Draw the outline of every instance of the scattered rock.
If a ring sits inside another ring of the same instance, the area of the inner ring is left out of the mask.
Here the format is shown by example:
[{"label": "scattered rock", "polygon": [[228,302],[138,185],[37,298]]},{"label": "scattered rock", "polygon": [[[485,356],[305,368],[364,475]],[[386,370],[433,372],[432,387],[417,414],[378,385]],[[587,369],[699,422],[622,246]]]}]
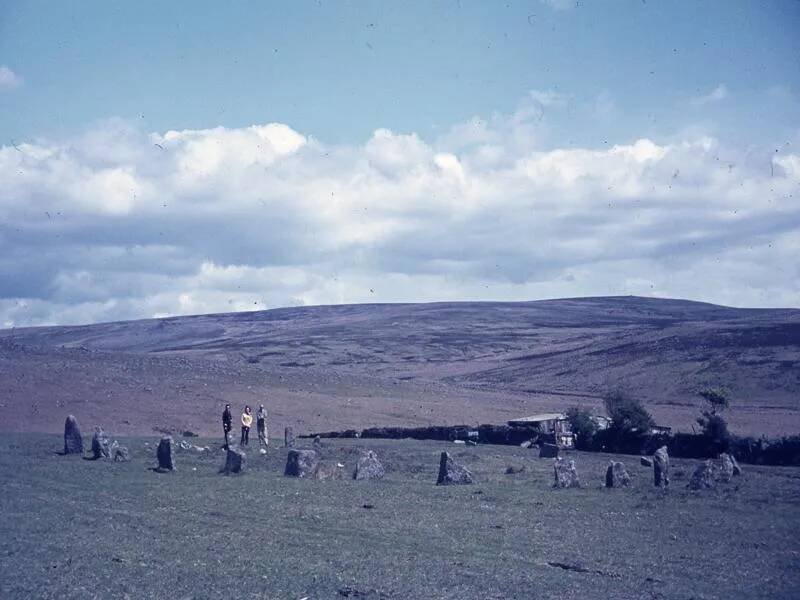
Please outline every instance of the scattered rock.
[{"label": "scattered rock", "polygon": [[227,449],[225,466],[219,472],[227,475],[236,474],[243,472],[245,465],[246,453],[239,448],[234,448],[232,447]]},{"label": "scattered rock", "polygon": [[185,437],[191,438],[195,437],[199,437],[198,434],[195,433],[189,430],[185,430],[182,434],[184,438]]},{"label": "scattered rock", "polygon": [[301,450],[291,449],[288,454],[284,474],[285,476],[300,477],[312,477],[318,464],[318,457],[316,452],[312,450]]},{"label": "scattered rock", "polygon": [[534,443],[530,440],[526,441],[523,441],[520,445],[520,447],[527,449],[530,448],[533,444]]},{"label": "scattered rock", "polygon": [[64,455],[77,454],[82,455],[84,451],[83,439],[76,418],[72,415],[70,415],[66,418],[64,430]]},{"label": "scattered rock", "polygon": [[605,482],[605,486],[609,488],[630,487],[631,479],[623,463],[611,460],[606,472]]},{"label": "scattered rock", "polygon": [[293,448],[295,444],[295,440],[292,427],[285,427],[285,435],[284,439],[286,448]]},{"label": "scattered rock", "polygon": [[508,465],[505,470],[505,474],[509,474],[508,475],[521,473],[525,471],[525,466],[516,467],[512,466]]},{"label": "scattered rock", "polygon": [[259,452],[261,455],[265,455],[267,454],[267,450],[263,448],[261,448],[260,447]]},{"label": "scattered rock", "polygon": [[713,462],[711,460],[707,460],[696,467],[687,486],[690,490],[712,489],[715,484],[715,470]]},{"label": "scattered rock", "polygon": [[539,458],[557,458],[559,455],[559,448],[556,444],[542,443],[540,446]]},{"label": "scattered rock", "polygon": [[462,440],[453,440],[453,443],[456,444],[461,445],[465,445],[466,443],[466,441]]},{"label": "scattered rock", "polygon": [[640,464],[643,466],[647,467],[651,467],[653,466],[653,462],[650,458],[644,457],[640,457]]},{"label": "scattered rock", "polygon": [[575,465],[574,460],[565,461],[563,458],[556,458],[554,462],[554,482],[553,487],[558,488],[576,488],[581,486]]},{"label": "scattered rock", "polygon": [[653,462],[654,484],[657,487],[668,487],[669,483],[669,458],[668,451],[666,446],[661,446],[654,454]]},{"label": "scattered rock", "polygon": [[312,475],[313,479],[318,480],[323,480],[342,479],[343,475],[343,464],[325,461],[319,461]]},{"label": "scattered rock", "polygon": [[353,475],[353,479],[358,480],[368,480],[381,479],[385,474],[385,470],[374,451],[368,450],[361,454],[357,462]]},{"label": "scattered rock", "polygon": [[113,454],[113,458],[114,462],[126,462],[130,461],[130,456],[128,448],[123,446],[119,446],[115,441],[115,446]]},{"label": "scattered rock", "polygon": [[183,450],[189,450],[193,448],[193,444],[190,443],[183,440],[180,441],[176,443],[177,447]]},{"label": "scattered rock", "polygon": [[160,441],[157,450],[158,467],[156,470],[159,472],[170,472],[175,470],[173,455],[173,438],[170,436],[163,436]]},{"label": "scattered rock", "polygon": [[440,458],[440,467],[437,481],[437,485],[457,485],[470,484],[474,483],[474,479],[470,471],[461,465],[455,463],[448,452],[442,452]]},{"label": "scattered rock", "polygon": [[101,427],[96,427],[92,440],[92,444],[91,448],[92,454],[92,458],[96,460],[103,458],[111,458],[109,439]]}]

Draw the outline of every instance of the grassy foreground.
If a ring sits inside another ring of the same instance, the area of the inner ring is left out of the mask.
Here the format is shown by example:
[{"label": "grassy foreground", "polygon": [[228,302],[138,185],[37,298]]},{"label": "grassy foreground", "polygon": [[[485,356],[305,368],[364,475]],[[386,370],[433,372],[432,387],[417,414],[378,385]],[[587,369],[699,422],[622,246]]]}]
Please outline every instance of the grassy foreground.
[{"label": "grassy foreground", "polygon": [[[286,451],[273,446],[265,458],[251,448],[245,475],[227,477],[217,474],[224,458],[216,440],[190,440],[215,449],[209,453],[178,450],[176,473],[154,474],[156,439],[125,439],[133,455],[132,463],[93,462],[55,454],[64,444],[59,436],[0,436],[0,598],[250,598],[308,600],[344,598],[496,599],[571,598],[800,598],[800,469],[745,466],[744,478],[707,492],[690,492],[684,487],[694,461],[673,460],[673,486],[666,492],[652,488],[652,474],[632,457],[622,457],[635,482],[630,490],[605,490],[600,487],[609,455],[574,453],[584,489],[551,490],[552,462],[521,448],[497,446],[464,447],[440,442],[373,440],[327,440],[324,452],[352,472],[359,446],[375,449],[389,472],[383,481],[310,481],[282,477]],[[447,449],[477,477],[476,486],[435,487],[440,450]],[[504,475],[508,465],[526,467],[522,474]]]}]

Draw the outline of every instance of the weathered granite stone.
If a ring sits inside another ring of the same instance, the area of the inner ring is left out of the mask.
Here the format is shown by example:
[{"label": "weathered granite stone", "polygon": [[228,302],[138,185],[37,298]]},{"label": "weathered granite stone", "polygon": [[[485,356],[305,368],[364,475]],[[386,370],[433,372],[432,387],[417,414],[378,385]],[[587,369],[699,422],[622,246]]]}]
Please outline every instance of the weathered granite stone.
[{"label": "weathered granite stone", "polygon": [[163,436],[160,441],[157,450],[158,466],[157,471],[162,472],[170,472],[175,470],[175,466],[174,462],[173,453],[174,442],[172,436]]},{"label": "weathered granite stone", "polygon": [[64,430],[64,455],[77,454],[82,455],[84,451],[83,439],[76,418],[72,415],[70,415],[66,418]]},{"label": "weathered granite stone", "polygon": [[374,451],[369,450],[362,452],[358,459],[356,467],[353,474],[353,479],[358,480],[366,480],[381,479],[385,474],[385,470]]},{"label": "weathered granite stone", "polygon": [[284,475],[295,477],[312,477],[318,464],[318,457],[316,452],[312,450],[307,450],[293,449],[288,452]]},{"label": "weathered granite stone", "polygon": [[711,460],[707,460],[696,467],[687,486],[689,489],[694,490],[710,489],[714,487],[715,483],[715,470],[713,462]]},{"label": "weathered granite stone", "polygon": [[461,465],[455,463],[448,452],[442,452],[440,458],[440,467],[437,481],[437,485],[461,485],[474,483],[474,479],[470,471]]},{"label": "weathered granite stone", "polygon": [[92,444],[91,448],[92,454],[92,458],[96,460],[103,458],[111,458],[110,447],[110,441],[101,427],[96,427],[92,440]]},{"label": "weathered granite stone", "polygon": [[574,488],[581,486],[574,461],[572,460],[567,461],[561,458],[554,459],[554,482],[553,487],[558,488]]},{"label": "weathered granite stone", "polygon": [[246,455],[240,448],[228,447],[226,454],[226,462],[220,472],[227,475],[232,474],[238,474],[244,471]]},{"label": "weathered granite stone", "polygon": [[114,462],[128,462],[130,459],[130,455],[129,451],[127,447],[121,446],[114,442],[113,449],[113,458]]},{"label": "weathered granite stone", "polygon": [[623,463],[616,461],[610,461],[609,465],[606,472],[605,482],[605,486],[609,488],[630,487],[631,479]]},{"label": "weathered granite stone", "polygon": [[323,446],[320,436],[316,435],[314,439],[312,444],[314,449],[318,454],[322,452]]},{"label": "weathered granite stone", "polygon": [[726,453],[722,453],[719,458],[719,468],[717,472],[717,478],[724,483],[730,482],[734,475],[734,462],[732,456]]},{"label": "weathered granite stone", "polygon": [[654,478],[654,485],[657,487],[668,487],[669,483],[669,456],[666,446],[661,446],[654,454],[653,462]]}]

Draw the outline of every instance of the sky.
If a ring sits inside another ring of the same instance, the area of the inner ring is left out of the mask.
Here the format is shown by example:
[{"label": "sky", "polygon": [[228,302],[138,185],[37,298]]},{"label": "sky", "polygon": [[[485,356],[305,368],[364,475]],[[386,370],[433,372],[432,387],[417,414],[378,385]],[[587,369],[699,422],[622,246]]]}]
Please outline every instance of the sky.
[{"label": "sky", "polygon": [[800,307],[800,1],[530,0],[526,2],[169,2],[0,2],[0,327],[77,323],[318,304],[471,300],[518,300],[603,295],[677,297],[736,306]]}]

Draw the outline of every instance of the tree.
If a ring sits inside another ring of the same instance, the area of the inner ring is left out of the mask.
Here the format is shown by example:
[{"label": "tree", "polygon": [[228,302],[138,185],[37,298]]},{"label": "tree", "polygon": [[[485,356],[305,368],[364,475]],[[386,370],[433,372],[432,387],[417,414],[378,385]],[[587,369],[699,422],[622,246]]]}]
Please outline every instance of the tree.
[{"label": "tree", "polygon": [[632,434],[647,434],[654,424],[652,417],[644,407],[641,402],[624,389],[617,388],[607,391],[603,396],[604,405],[611,422],[609,429],[614,431],[620,436],[628,436]]},{"label": "tree", "polygon": [[588,449],[592,439],[597,430],[597,425],[593,419],[591,413],[586,409],[577,406],[573,406],[566,410],[566,416],[572,430],[576,437],[576,447],[579,449]]},{"label": "tree", "polygon": [[729,392],[724,388],[707,388],[699,392],[700,396],[706,400],[707,408],[701,412],[701,416],[697,418],[697,422],[701,427],[704,435],[710,442],[715,452],[727,451],[730,444],[730,435],[727,427],[727,423],[721,413],[729,407]]}]

